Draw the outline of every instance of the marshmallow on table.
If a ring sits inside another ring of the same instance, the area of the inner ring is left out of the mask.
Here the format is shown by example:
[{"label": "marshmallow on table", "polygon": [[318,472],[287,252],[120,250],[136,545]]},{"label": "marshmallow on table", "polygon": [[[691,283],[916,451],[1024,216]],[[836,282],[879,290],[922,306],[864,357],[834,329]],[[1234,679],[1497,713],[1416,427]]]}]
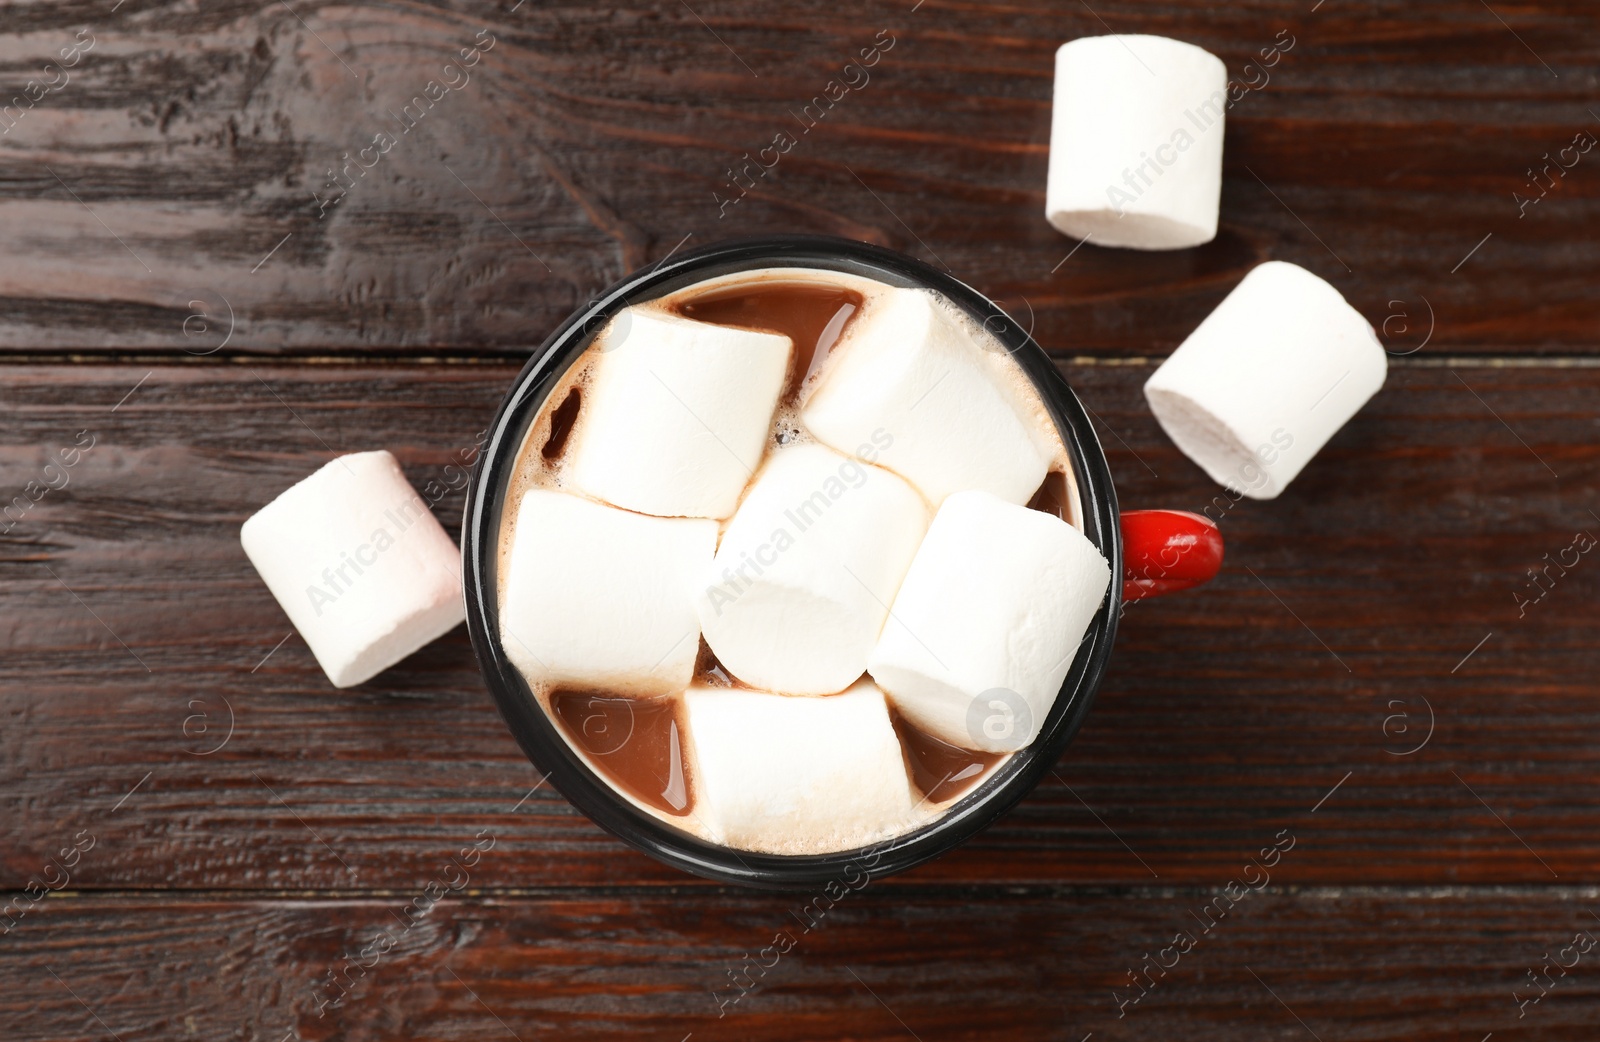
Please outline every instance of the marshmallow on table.
[{"label": "marshmallow on table", "polygon": [[1148,379],[1144,390],[1153,413],[1174,443],[1217,482],[1257,499],[1274,499],[1338,430],[1381,388],[1387,373],[1387,356],[1371,326],[1331,285],[1302,268],[1283,262],[1267,262],[1255,268]]},{"label": "marshmallow on table", "polygon": [[935,508],[951,493],[979,487],[1014,502],[1026,502],[1042,483],[1053,453],[1010,384],[1023,376],[1002,371],[1003,360],[984,346],[954,313],[928,290],[892,289],[875,298],[830,354],[829,365],[802,408],[801,422],[816,438],[844,452],[862,454],[913,482]]},{"label": "marshmallow on table", "polygon": [[694,602],[698,581],[716,549],[717,523],[711,520],[655,517],[626,511],[561,492],[530,488],[524,495],[517,516],[501,622],[502,643],[510,660],[531,684],[575,687],[642,696],[680,692],[690,683],[698,651],[700,630]]},{"label": "marshmallow on table", "polygon": [[452,629],[465,618],[459,550],[404,476],[396,459],[385,450],[340,456],[280,495],[246,521],[240,531],[243,549],[336,688],[358,685]]},{"label": "marshmallow on table", "polygon": [[865,679],[842,694],[819,697],[795,697],[748,690],[692,687],[685,696],[687,726],[695,759],[696,813],[715,841],[742,849],[774,853],[822,853],[854,848],[901,831],[913,822],[915,804],[900,744],[891,722],[882,692]]},{"label": "marshmallow on table", "polygon": [[757,688],[797,695],[818,695],[841,691],[865,673],[867,656],[927,526],[927,508],[918,493],[897,475],[815,444],[800,444],[774,451],[725,531],[714,561],[703,575],[698,603],[701,629],[721,664],[742,681]]},{"label": "marshmallow on table", "polygon": [[1091,620],[1103,602],[1111,578],[1109,563],[1085,536],[1054,515],[1011,504],[978,490],[950,496],[936,515],[893,604],[891,615],[868,662],[872,677],[911,724],[953,745],[992,752],[1015,751],[1033,741],[1048,714]]},{"label": "marshmallow on table", "polygon": [[704,323],[631,307],[614,318],[600,336],[593,373],[583,389],[581,411],[571,435],[567,479],[584,493],[624,508],[654,515],[723,518],[733,513],[742,490],[761,459],[793,349],[789,337]]},{"label": "marshmallow on table", "polygon": [[1075,39],[1057,50],[1045,216],[1061,232],[1102,245],[1154,250],[1186,248],[1211,241],[1217,233],[1228,73],[1223,62],[1199,47],[1158,36],[1115,35]]}]

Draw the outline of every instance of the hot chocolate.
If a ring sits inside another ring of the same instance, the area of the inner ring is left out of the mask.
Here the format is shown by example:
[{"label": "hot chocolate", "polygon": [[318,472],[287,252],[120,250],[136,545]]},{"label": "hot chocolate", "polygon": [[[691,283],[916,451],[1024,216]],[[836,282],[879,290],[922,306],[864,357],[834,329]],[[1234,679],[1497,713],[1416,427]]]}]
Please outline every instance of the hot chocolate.
[{"label": "hot chocolate", "polygon": [[[935,295],[829,270],[769,268],[710,279],[616,314],[551,392],[523,441],[501,521],[497,565],[503,646],[539,703],[581,758],[635,806],[698,837],[741,849],[800,854],[846,849],[893,836],[938,817],[1032,737],[1067,669],[1083,627],[1047,605],[1006,603],[1008,561],[996,559],[989,574],[953,578],[931,547],[956,546],[955,561],[985,558],[959,549],[975,517],[1001,542],[1027,548],[1050,576],[1057,542],[1096,553],[1081,536],[1076,483],[1056,429],[1028,378],[978,322]],[[896,646],[921,642],[904,620],[943,610],[956,622],[971,605],[946,599],[993,598],[992,619],[1007,619],[998,647],[964,648],[942,636],[921,663]],[[1018,741],[996,740],[993,720],[952,725],[969,705],[981,715],[997,704]],[[1078,588],[1058,594],[1098,606],[1105,586],[1062,571]],[[1035,644],[1062,661],[1028,665]],[[1046,619],[1042,639],[1027,629]],[[1057,597],[1042,585],[1029,597]]]}]

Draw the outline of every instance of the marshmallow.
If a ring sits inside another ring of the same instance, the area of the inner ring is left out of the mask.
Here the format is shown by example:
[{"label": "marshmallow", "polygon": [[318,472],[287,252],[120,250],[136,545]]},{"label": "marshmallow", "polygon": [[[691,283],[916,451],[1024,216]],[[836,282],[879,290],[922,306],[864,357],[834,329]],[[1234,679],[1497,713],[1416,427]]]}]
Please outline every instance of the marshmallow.
[{"label": "marshmallow", "polygon": [[624,511],[561,492],[530,488],[524,495],[517,516],[501,622],[502,643],[509,658],[531,685],[559,685],[641,696],[677,693],[689,686],[698,652],[700,628],[695,609],[696,581],[712,559],[717,537],[717,522],[697,519],[661,518]]},{"label": "marshmallow", "polygon": [[1009,752],[1025,747],[1037,734],[1056,697],[1089,624],[1104,601],[1111,577],[1109,563],[1086,537],[1056,516],[1008,503],[979,490],[951,495],[936,515],[893,604],[891,615],[868,661],[871,675],[909,723],[952,745],[989,752]]},{"label": "marshmallow", "polygon": [[573,430],[566,478],[584,493],[624,508],[654,515],[725,518],[734,512],[742,490],[761,460],[793,348],[787,336],[708,324],[649,310],[629,307],[602,330],[578,420]]},{"label": "marshmallow", "polygon": [[1075,39],[1057,50],[1045,217],[1060,232],[1101,245],[1151,250],[1179,249],[1207,243],[1216,237],[1220,202],[1225,109],[1228,105],[1228,78],[1225,63],[1199,47],[1155,35],[1115,35]]},{"label": "marshmallow", "polygon": [[695,756],[696,814],[716,842],[742,849],[780,854],[813,854],[851,849],[897,833],[911,825],[916,808],[902,752],[882,692],[865,679],[842,694],[820,697],[794,697],[747,690],[692,687],[684,697],[690,742]]},{"label": "marshmallow", "polygon": [[797,695],[818,695],[841,691],[861,676],[888,609],[927,526],[927,507],[915,490],[898,476],[815,444],[801,444],[774,451],[727,528],[713,563],[703,576],[699,601],[700,624],[708,644],[726,670],[753,687]]},{"label": "marshmallow", "polygon": [[1005,362],[974,337],[988,335],[965,327],[956,314],[927,290],[891,289],[876,298],[846,331],[843,342],[834,348],[821,380],[804,405],[800,421],[815,437],[839,450],[864,456],[912,481],[935,508],[951,493],[977,487],[1017,503],[1026,502],[1041,484],[1053,453],[1017,396],[1014,384],[1022,375],[1000,371]]},{"label": "marshmallow", "polygon": [[383,450],[340,456],[277,497],[244,522],[239,536],[246,554],[335,687],[344,688],[364,682],[455,627],[465,618],[458,549],[404,476],[394,456]]},{"label": "marshmallow", "polygon": [[1268,262],[1254,268],[1145,383],[1145,393],[1153,413],[1173,442],[1216,481],[1255,499],[1274,499],[1338,430],[1381,388],[1387,373],[1387,356],[1370,324],[1331,285],[1302,268],[1283,262]]}]

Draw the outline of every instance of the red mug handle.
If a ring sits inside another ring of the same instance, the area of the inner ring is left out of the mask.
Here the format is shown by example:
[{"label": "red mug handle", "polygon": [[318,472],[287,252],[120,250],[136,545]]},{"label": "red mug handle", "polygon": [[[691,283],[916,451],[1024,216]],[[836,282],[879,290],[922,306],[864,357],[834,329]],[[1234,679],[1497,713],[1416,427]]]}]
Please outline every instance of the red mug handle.
[{"label": "red mug handle", "polygon": [[1121,515],[1124,555],[1123,600],[1127,602],[1187,589],[1207,582],[1219,572],[1224,553],[1223,540],[1215,523],[1202,515],[1174,510],[1127,511]]}]

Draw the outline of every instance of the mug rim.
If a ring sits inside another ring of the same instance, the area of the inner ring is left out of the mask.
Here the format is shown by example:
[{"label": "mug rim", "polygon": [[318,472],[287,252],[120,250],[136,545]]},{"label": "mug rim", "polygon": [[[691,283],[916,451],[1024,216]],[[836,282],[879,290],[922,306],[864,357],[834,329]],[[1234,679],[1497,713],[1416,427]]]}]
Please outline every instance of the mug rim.
[{"label": "mug rim", "polygon": [[[849,867],[873,877],[901,872],[953,850],[1004,815],[1034,789],[1081,727],[1107,669],[1120,613],[1123,558],[1118,505],[1108,463],[1087,412],[1041,346],[992,300],[967,284],[920,261],[884,247],[831,236],[785,235],[725,240],[675,256],[629,274],[572,313],[534,351],[503,398],[473,470],[464,513],[461,546],[468,631],[482,674],[507,726],[530,761],[584,815],[631,846],[675,868],[716,881],[769,890],[804,890],[839,881]],[[713,843],[680,831],[632,804],[579,756],[539,704],[501,646],[497,596],[499,528],[513,468],[527,432],[552,389],[616,312],[720,275],[776,267],[805,268],[856,275],[897,286],[933,289],[982,324],[1026,373],[1059,432],[1076,479],[1083,532],[1110,563],[1112,580],[1036,738],[929,823],[869,846],[825,854],[789,855],[755,853]]]}]

